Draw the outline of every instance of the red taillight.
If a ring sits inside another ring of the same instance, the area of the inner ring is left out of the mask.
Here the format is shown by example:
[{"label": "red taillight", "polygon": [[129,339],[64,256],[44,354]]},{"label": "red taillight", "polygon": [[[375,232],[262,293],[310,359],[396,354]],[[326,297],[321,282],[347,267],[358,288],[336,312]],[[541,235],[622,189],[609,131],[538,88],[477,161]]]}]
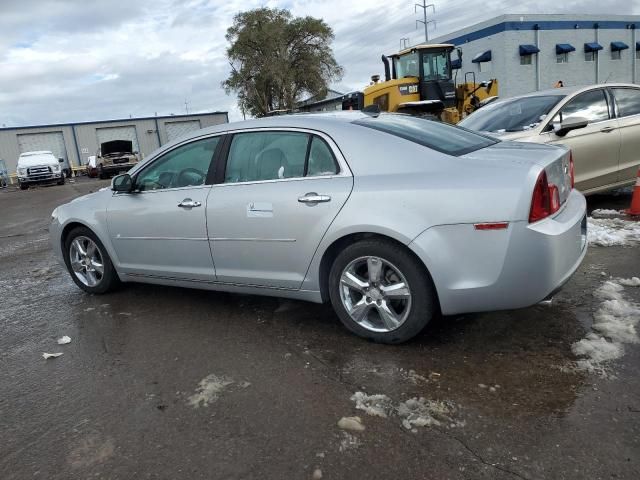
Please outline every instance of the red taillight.
[{"label": "red taillight", "polygon": [[571,150],[570,152],[569,167],[569,171],[571,179],[571,187],[573,190],[575,183],[575,179],[574,162]]},{"label": "red taillight", "polygon": [[541,220],[558,211],[560,207],[559,191],[556,185],[548,183],[546,172],[543,170],[540,174],[536,182],[533,192],[529,220],[530,223]]}]

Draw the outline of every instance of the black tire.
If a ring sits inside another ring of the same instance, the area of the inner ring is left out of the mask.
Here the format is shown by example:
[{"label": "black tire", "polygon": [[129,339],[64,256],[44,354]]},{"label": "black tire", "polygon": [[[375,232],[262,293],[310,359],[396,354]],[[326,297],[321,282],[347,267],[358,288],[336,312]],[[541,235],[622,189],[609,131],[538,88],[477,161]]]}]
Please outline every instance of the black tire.
[{"label": "black tire", "polygon": [[[373,238],[357,242],[347,247],[337,256],[331,268],[328,282],[329,294],[332,306],[347,329],[359,336],[378,343],[395,344],[406,342],[420,333],[439,311],[437,297],[433,283],[425,268],[415,256],[403,246],[388,240],[377,238]],[[343,271],[352,261],[365,256],[375,256],[389,262],[402,273],[409,285],[411,293],[411,306],[406,320],[397,329],[386,332],[378,332],[367,329],[353,320],[342,303],[340,292],[340,279]]]},{"label": "black tire", "polygon": [[[94,294],[102,294],[116,289],[121,283],[117,273],[104,246],[97,236],[88,228],[83,227],[76,227],[67,235],[63,242],[63,255],[65,264],[71,277],[78,287],[86,292]],[[81,236],[87,237],[93,241],[99,250],[103,261],[104,273],[99,283],[93,287],[86,285],[80,281],[72,269],[70,259],[70,247],[73,240]]]},{"label": "black tire", "polygon": [[64,185],[65,183],[65,179],[64,174],[59,181],[58,180],[57,185]]},{"label": "black tire", "polygon": [[99,168],[99,179],[103,180],[108,178],[107,174],[104,171],[103,167],[101,165]]},{"label": "black tire", "polygon": [[28,185],[23,183],[19,183],[19,186],[21,190],[26,190],[28,189]]}]

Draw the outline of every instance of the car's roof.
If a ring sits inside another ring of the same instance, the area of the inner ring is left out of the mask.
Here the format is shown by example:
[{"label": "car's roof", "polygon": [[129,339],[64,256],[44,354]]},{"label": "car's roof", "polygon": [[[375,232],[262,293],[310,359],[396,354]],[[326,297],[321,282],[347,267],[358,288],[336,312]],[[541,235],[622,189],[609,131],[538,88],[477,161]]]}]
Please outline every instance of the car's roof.
[{"label": "car's roof", "polygon": [[543,96],[565,96],[597,88],[612,87],[617,87],[640,88],[638,85],[626,83],[602,83],[598,84],[595,84],[583,86],[572,86],[542,90],[507,98],[509,99]]}]

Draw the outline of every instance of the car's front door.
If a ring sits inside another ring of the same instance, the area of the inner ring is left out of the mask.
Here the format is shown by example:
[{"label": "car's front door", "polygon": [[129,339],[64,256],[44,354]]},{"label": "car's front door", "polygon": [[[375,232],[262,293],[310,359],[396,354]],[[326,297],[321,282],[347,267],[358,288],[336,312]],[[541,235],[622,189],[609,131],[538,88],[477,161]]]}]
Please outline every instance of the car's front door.
[{"label": "car's front door", "polygon": [[107,217],[110,236],[119,262],[119,269],[126,274],[189,280],[212,281],[216,278],[206,231],[206,202],[213,173],[211,167],[219,143],[219,137],[209,137],[184,144],[160,156],[134,175],[134,193],[115,193],[108,204]]},{"label": "car's front door", "polygon": [[322,237],[350,194],[353,184],[352,176],[330,139],[314,134],[298,131],[257,131],[234,134],[231,139],[224,174],[212,188],[207,205],[207,222],[218,282],[292,289],[300,288],[311,260]]},{"label": "car's front door", "polygon": [[[603,186],[616,183],[618,176],[618,166],[620,143],[620,132],[618,128],[618,122],[613,115],[613,109],[603,89],[596,89],[578,95],[566,103],[554,117],[549,124],[547,134],[549,143],[559,143],[571,148],[575,167],[575,174],[576,188],[583,192]],[[558,136],[552,130],[553,123],[560,122],[576,117],[584,118],[590,122],[586,127],[570,131],[564,136]]]},{"label": "car's front door", "polygon": [[631,181],[636,178],[640,167],[640,89],[636,88],[611,88],[612,92],[615,99],[621,139],[618,182]]}]

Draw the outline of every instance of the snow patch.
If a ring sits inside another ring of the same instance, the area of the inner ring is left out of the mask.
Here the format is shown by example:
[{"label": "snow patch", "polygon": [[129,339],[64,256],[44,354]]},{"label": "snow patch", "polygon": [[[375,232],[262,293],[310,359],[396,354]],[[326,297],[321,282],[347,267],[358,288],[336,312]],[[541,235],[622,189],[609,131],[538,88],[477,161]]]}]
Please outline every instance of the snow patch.
[{"label": "snow patch", "polygon": [[365,411],[368,415],[381,417],[386,419],[393,409],[392,401],[388,396],[381,394],[368,395],[363,392],[356,392],[350,399],[356,403],[356,409]]},{"label": "snow patch", "polygon": [[217,400],[219,396],[228,386],[233,384],[234,381],[225,377],[220,377],[214,374],[210,374],[199,382],[199,385],[195,393],[188,398],[188,404],[196,408],[202,406],[206,407]]},{"label": "snow patch", "polygon": [[576,362],[577,369],[584,371],[606,375],[606,364],[623,356],[625,351],[624,344],[633,343],[640,343],[640,339],[637,334],[636,327],[640,320],[640,306],[625,299],[623,295],[624,288],[621,283],[636,285],[637,276],[631,279],[611,280],[604,282],[602,286],[595,291],[594,296],[603,301],[595,314],[591,332],[583,339],[572,345],[572,352],[579,357],[583,357]]},{"label": "snow patch", "polygon": [[588,234],[588,241],[590,245],[603,246],[626,246],[633,245],[640,242],[640,222],[630,221],[617,218],[595,218],[589,217],[587,230]]},{"label": "snow patch", "polygon": [[392,400],[386,395],[380,394],[368,395],[363,392],[356,392],[350,399],[356,403],[356,408],[364,411],[370,415],[385,418],[396,416],[402,419],[402,425],[407,429],[412,431],[414,427],[437,426],[445,426],[453,428],[464,426],[464,422],[455,421],[453,417],[456,412],[456,407],[452,402],[431,400],[415,397],[394,405]]},{"label": "snow patch", "polygon": [[613,216],[618,215],[621,213],[617,210],[607,209],[597,209],[592,212],[593,216],[597,217],[608,216]]},{"label": "snow patch", "polygon": [[418,398],[412,398],[399,404],[397,408],[397,415],[402,418],[402,424],[406,429],[411,430],[414,426],[418,427],[431,426],[441,426],[444,422],[452,427],[463,425],[453,420],[452,416],[455,411],[455,406],[451,402],[428,400],[423,397]]},{"label": "snow patch", "polygon": [[633,277],[629,279],[618,279],[618,283],[625,286],[640,287],[640,278],[638,277]]}]

